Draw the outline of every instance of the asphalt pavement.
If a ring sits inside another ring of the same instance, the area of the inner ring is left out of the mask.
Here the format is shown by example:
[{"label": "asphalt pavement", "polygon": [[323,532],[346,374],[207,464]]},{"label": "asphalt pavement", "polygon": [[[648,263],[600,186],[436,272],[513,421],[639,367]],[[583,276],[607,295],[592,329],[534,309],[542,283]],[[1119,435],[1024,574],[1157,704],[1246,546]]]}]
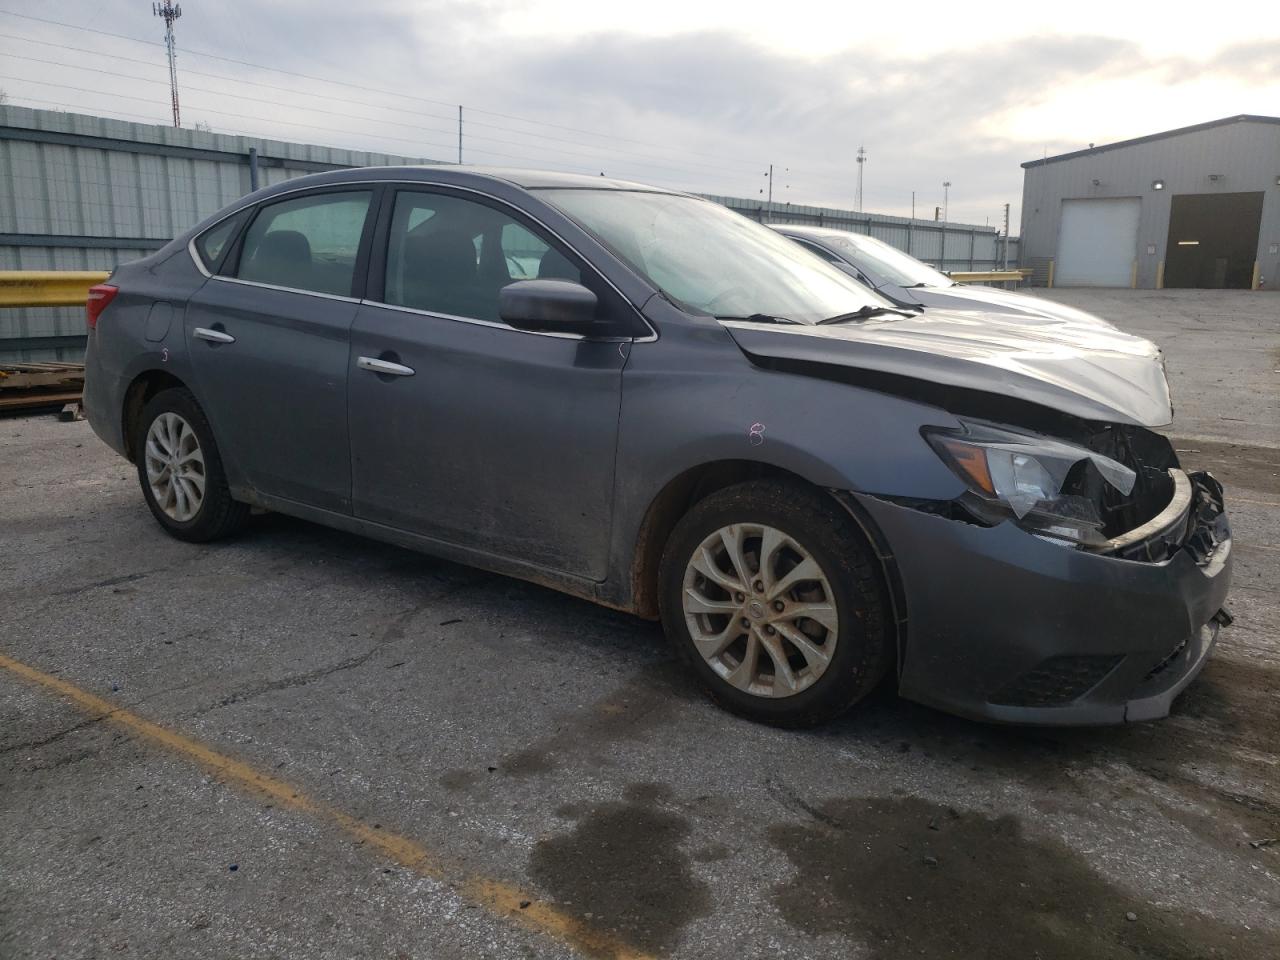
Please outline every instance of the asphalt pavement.
[{"label": "asphalt pavement", "polygon": [[1236,536],[1235,624],[1169,719],[1121,728],[1071,731],[998,728],[949,717],[880,692],[834,726],[797,734],[749,724],[710,706],[673,661],[657,626],[547,590],[275,515],[258,516],[240,539],[203,547],[168,539],[144,508],[134,471],[79,424],[44,416],[0,419],[0,958],[326,958],[699,957],[1269,958],[1280,954],[1280,294],[1232,292],[1049,291],[1165,345],[1178,416],[1170,432],[1185,461],[1224,479]]}]

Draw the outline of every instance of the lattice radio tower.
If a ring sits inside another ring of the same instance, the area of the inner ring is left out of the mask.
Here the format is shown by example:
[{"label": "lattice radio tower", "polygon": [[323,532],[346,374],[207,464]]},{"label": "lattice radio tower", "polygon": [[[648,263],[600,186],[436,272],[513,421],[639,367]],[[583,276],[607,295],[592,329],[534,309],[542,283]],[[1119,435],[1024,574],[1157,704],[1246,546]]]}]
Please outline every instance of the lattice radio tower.
[{"label": "lattice radio tower", "polygon": [[180,120],[179,99],[176,66],[176,51],[173,27],[174,21],[182,16],[181,6],[169,0],[152,3],[153,9],[153,15],[159,16],[165,21],[166,27],[165,42],[167,53],[170,77],[173,123],[174,127],[181,127]]}]

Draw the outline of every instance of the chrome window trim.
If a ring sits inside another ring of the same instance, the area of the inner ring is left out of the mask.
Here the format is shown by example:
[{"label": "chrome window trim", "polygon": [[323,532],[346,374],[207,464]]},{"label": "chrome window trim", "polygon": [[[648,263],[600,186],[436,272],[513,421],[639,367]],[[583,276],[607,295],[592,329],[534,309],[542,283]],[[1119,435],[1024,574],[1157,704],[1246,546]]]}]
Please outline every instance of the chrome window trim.
[{"label": "chrome window trim", "polygon": [[405,313],[467,324],[492,328],[520,334],[570,340],[598,342],[649,342],[649,340],[625,336],[599,337],[588,337],[582,334],[563,332],[523,330],[502,322],[436,312],[378,301],[366,299],[359,301],[361,305],[375,307]]},{"label": "chrome window trim", "polygon": [[238,278],[212,274],[204,265],[195,245],[195,236],[188,243],[188,251],[198,270],[208,279],[224,282],[294,293],[353,303],[363,302],[357,298],[277,285],[256,281],[249,281]]},{"label": "chrome window trim", "polygon": [[[531,213],[498,196],[472,187],[432,180],[387,179],[338,181],[318,186],[313,184],[290,189],[237,207],[190,239],[188,243],[188,250],[197,267],[207,278],[345,301],[379,306],[448,319],[515,330],[507,324],[429,312],[371,300],[366,300],[268,284],[211,274],[201,262],[194,244],[195,239],[224,220],[246,209],[297,193],[346,186],[391,184],[415,187],[451,189],[483,197],[518,213],[535,223],[583,261],[630,307],[649,331],[648,335],[589,339],[608,342],[625,341],[640,343],[654,342],[659,339],[658,331],[648,320],[637,305],[585,256],[558,232]],[[515,331],[533,335],[585,339],[583,335],[532,331]],[[514,185],[529,192],[529,188]]]},{"label": "chrome window trim", "polygon": [[212,230],[225,221],[250,208],[253,204],[248,204],[229,212],[216,220],[198,233],[192,235],[187,244],[187,250],[197,269],[207,278],[214,276],[204,263],[194,242],[208,232]]},{"label": "chrome window trim", "polygon": [[[200,257],[194,242],[202,233],[194,236],[188,241],[187,246],[188,252],[194,264],[201,274],[206,278],[210,278],[213,276],[207,268]],[[223,222],[219,219],[218,223]]]},{"label": "chrome window trim", "polygon": [[217,281],[292,293],[351,303],[359,304],[362,300],[353,297],[333,294],[301,288],[294,288],[257,281],[249,281],[238,278],[216,275],[210,278]]}]

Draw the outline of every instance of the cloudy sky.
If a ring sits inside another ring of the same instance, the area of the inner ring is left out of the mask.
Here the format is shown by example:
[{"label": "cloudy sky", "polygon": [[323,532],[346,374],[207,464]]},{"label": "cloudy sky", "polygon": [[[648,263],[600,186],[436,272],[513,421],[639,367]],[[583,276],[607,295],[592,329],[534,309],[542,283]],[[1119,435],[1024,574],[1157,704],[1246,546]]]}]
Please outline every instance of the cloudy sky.
[{"label": "cloudy sky", "polygon": [[[457,104],[464,105],[464,159],[470,162],[583,171],[735,196],[761,196],[769,163],[775,165],[774,200],[852,207],[855,199],[857,146],[866,146],[864,209],[907,216],[915,190],[918,216],[929,217],[950,180],[950,220],[997,224],[1004,202],[1012,202],[1015,232],[1024,160],[1240,113],[1280,114],[1280,22],[1272,2],[1245,0],[1226,5],[1111,2],[993,5],[945,3],[665,0],[637,3],[483,0],[268,0],[186,0],[177,28],[183,125],[448,160],[456,159]],[[65,0],[57,5],[0,0],[0,85],[11,103],[170,123],[162,25],[146,0]]]}]

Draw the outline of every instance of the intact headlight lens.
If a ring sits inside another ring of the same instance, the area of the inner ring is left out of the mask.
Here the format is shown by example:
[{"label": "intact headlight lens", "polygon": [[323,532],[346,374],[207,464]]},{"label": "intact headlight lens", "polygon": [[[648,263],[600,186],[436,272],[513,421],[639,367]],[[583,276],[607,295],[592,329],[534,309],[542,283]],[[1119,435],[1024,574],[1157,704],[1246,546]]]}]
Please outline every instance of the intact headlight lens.
[{"label": "intact headlight lens", "polygon": [[1084,460],[1123,495],[1130,493],[1136,480],[1135,472],[1122,464],[1083,447],[1050,438],[975,421],[963,421],[961,430],[925,430],[925,437],[948,465],[988,507],[995,506],[1005,509],[1022,525],[1040,534],[1081,543],[1101,540],[1102,519],[1098,504],[1082,496],[1062,492],[1071,470]]}]

